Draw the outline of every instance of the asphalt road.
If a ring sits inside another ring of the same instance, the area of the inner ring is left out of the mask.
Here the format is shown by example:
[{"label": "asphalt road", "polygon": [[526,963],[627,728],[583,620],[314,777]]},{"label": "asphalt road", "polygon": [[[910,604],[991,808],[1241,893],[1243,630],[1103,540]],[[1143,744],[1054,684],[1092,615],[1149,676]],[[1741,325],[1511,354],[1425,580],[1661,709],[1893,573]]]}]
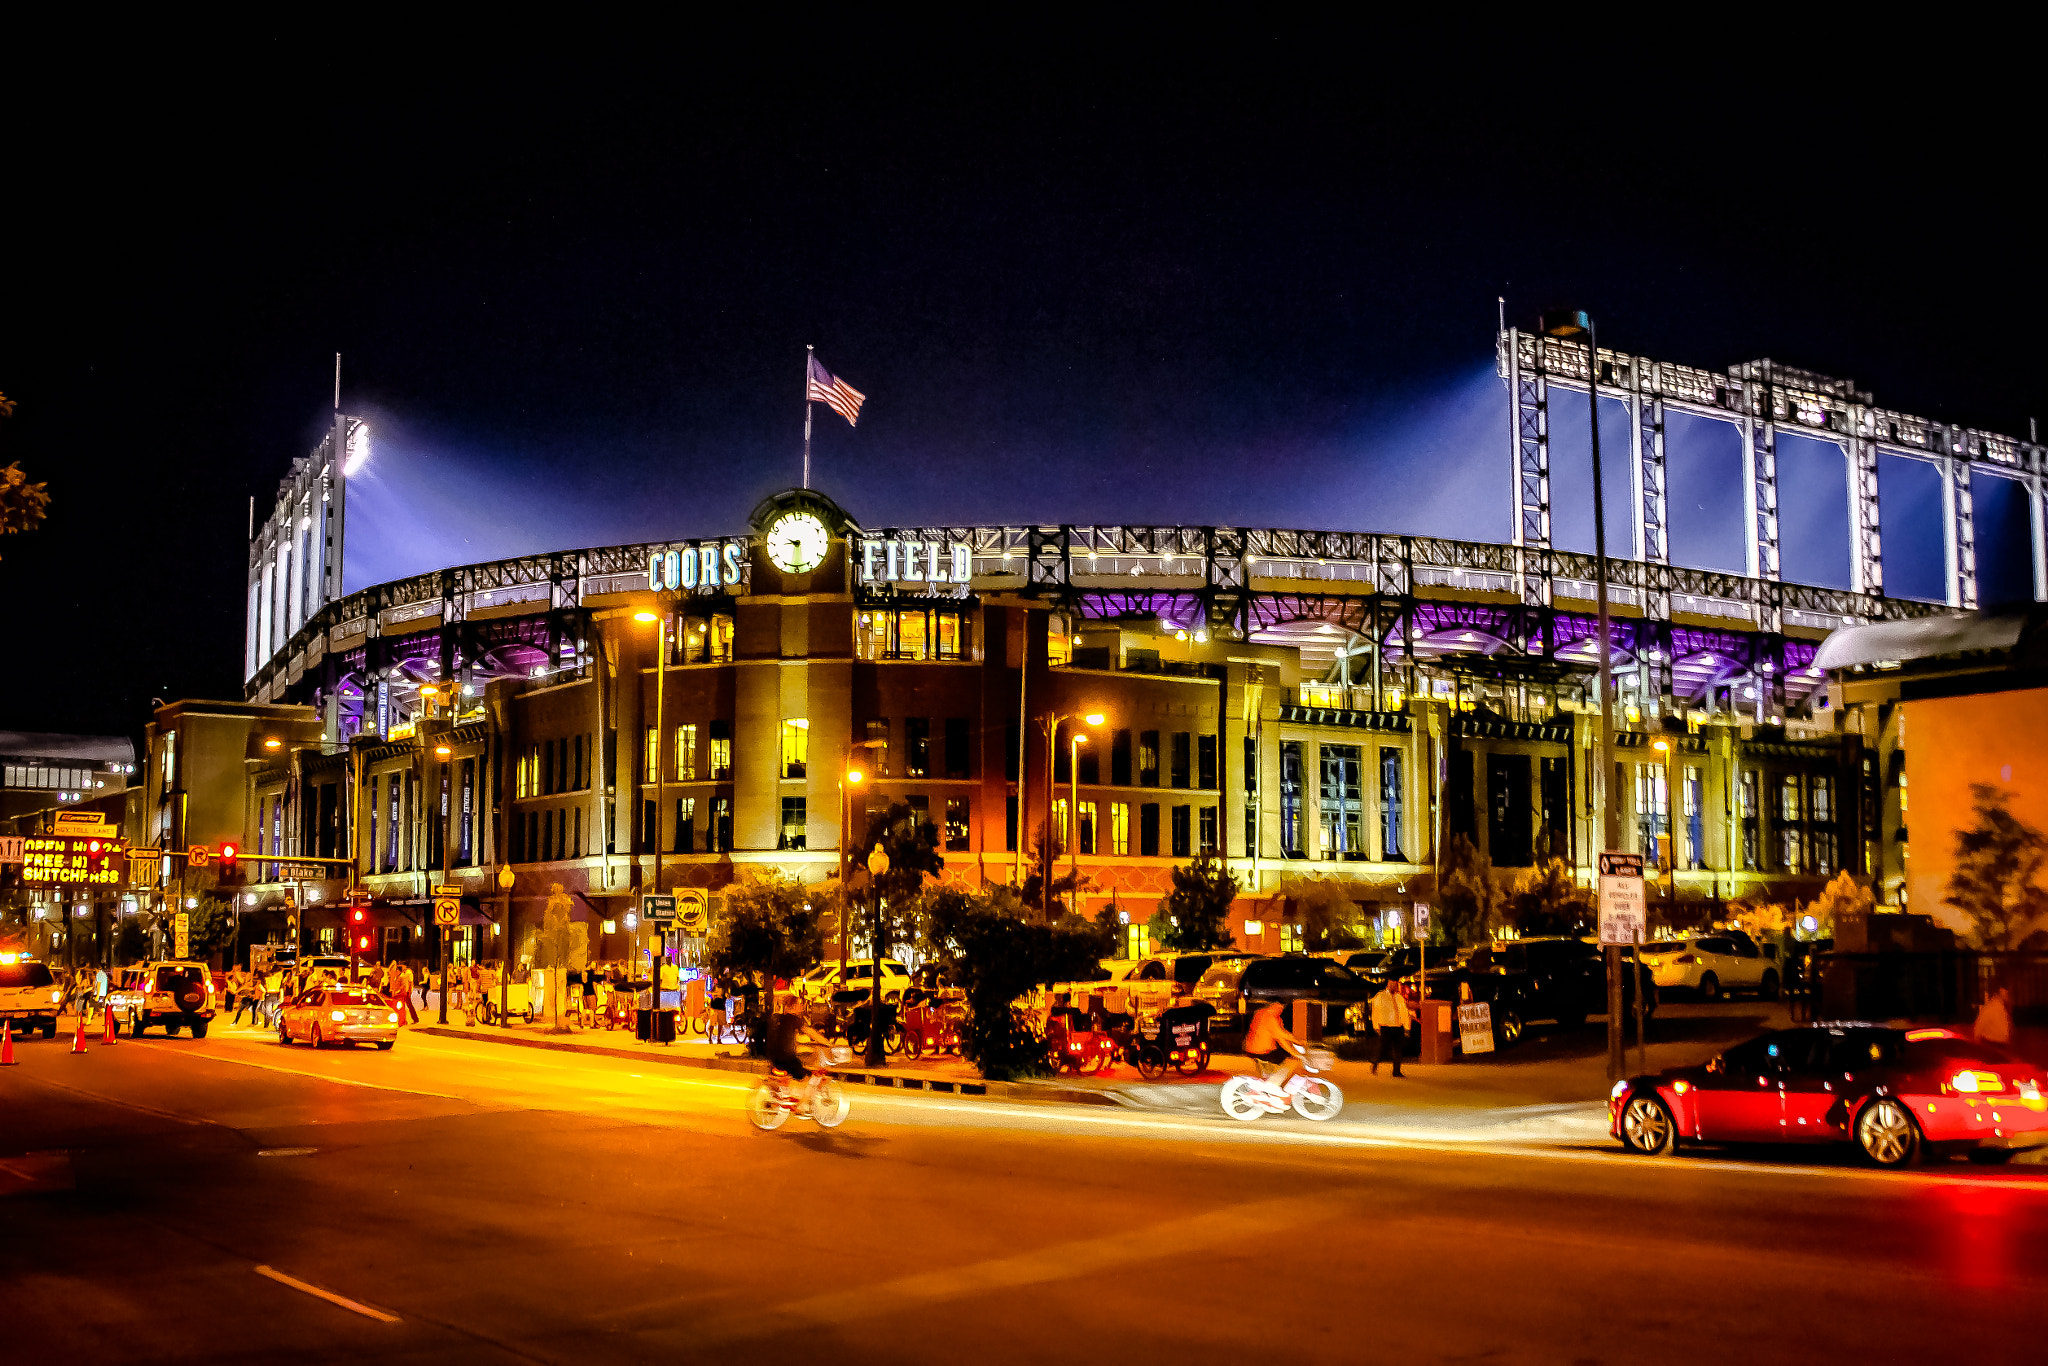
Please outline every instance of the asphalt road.
[{"label": "asphalt road", "polygon": [[1228,1360],[1640,1362],[1644,1360],[2040,1362],[2048,1278],[2048,1182],[2037,1168],[1936,1167],[1898,1175],[1779,1153],[1714,1154],[1647,1162],[1596,1149],[1487,1150],[1378,1143],[1290,1118],[1249,1124],[855,1089],[846,1127],[754,1133],[739,1110],[749,1078],[408,1035],[393,1052],[282,1050],[270,1036],[218,1030],[207,1040],[145,1038],[71,1057],[65,1040],[17,1045],[21,1066],[0,1071],[0,1362],[649,1361],[867,1361]]}]

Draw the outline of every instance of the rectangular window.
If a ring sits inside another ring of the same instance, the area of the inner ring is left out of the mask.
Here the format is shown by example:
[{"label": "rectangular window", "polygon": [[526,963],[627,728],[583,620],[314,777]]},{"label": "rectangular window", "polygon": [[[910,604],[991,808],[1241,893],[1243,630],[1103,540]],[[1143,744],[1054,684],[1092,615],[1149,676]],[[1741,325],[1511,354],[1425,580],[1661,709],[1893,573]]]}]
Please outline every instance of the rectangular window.
[{"label": "rectangular window", "polygon": [[674,759],[676,779],[683,781],[695,780],[697,771],[697,725],[692,723],[678,725],[675,729]]},{"label": "rectangular window", "polygon": [[1186,858],[1192,854],[1192,833],[1190,815],[1190,808],[1186,805],[1174,805],[1171,816],[1172,856],[1176,858]]},{"label": "rectangular window", "polygon": [[1191,761],[1191,735],[1186,732],[1173,732],[1171,738],[1170,785],[1177,789],[1187,789],[1190,785]]},{"label": "rectangular window", "polygon": [[1140,808],[1140,857],[1157,857],[1159,853],[1160,837],[1159,806],[1155,803],[1145,803]]},{"label": "rectangular window", "polygon": [[1303,747],[1301,741],[1284,741],[1281,746],[1280,800],[1281,806],[1281,848],[1283,857],[1297,859],[1305,857],[1302,812],[1304,778],[1303,769]]},{"label": "rectangular window", "polygon": [[1804,870],[1804,843],[1802,830],[1792,826],[1781,826],[1778,832],[1779,840],[1779,860],[1782,871],[1795,874]]},{"label": "rectangular window", "polygon": [[730,731],[730,723],[722,720],[715,720],[709,723],[710,752],[710,778],[714,781],[729,781],[732,776],[732,757]]},{"label": "rectangular window", "polygon": [[1218,809],[1214,806],[1204,806],[1199,809],[1199,823],[1198,827],[1199,849],[1205,852],[1217,852],[1218,828]]},{"label": "rectangular window", "polygon": [[1097,803],[1091,799],[1077,803],[1078,823],[1079,853],[1092,856],[1097,852],[1096,843],[1096,829]]},{"label": "rectangular window", "polygon": [[903,611],[891,614],[896,628],[896,644],[891,657],[910,660],[922,660],[928,656],[927,615],[924,611]]},{"label": "rectangular window", "polygon": [[1778,817],[1780,821],[1789,823],[1803,821],[1804,815],[1801,778],[1794,774],[1786,774],[1780,780],[1780,797]]},{"label": "rectangular window", "polygon": [[1404,861],[1403,829],[1404,793],[1402,769],[1402,750],[1396,747],[1382,747],[1379,756],[1380,790],[1381,858],[1386,861]]},{"label": "rectangular window", "polygon": [[944,724],[945,776],[950,779],[967,779],[970,775],[970,727],[968,717],[946,718]]},{"label": "rectangular window", "polygon": [[1304,952],[1302,925],[1282,922],[1279,927],[1280,952],[1284,954]]},{"label": "rectangular window", "polygon": [[1138,755],[1138,786],[1159,787],[1159,731],[1145,731],[1140,733]]},{"label": "rectangular window", "polygon": [[1742,835],[1742,867],[1747,870],[1759,869],[1760,844],[1759,823],[1759,786],[1757,770],[1749,769],[1741,771],[1739,786],[1739,812]]},{"label": "rectangular window", "polygon": [[1323,858],[1356,860],[1364,857],[1362,822],[1361,751],[1360,746],[1319,745],[1320,779],[1320,852]]},{"label": "rectangular window", "polygon": [[1218,761],[1217,736],[1210,734],[1198,736],[1197,753],[1197,786],[1208,791],[1218,787]]},{"label": "rectangular window", "polygon": [[525,840],[526,860],[534,862],[541,861],[540,825],[538,812],[530,811],[526,814],[525,829]]},{"label": "rectangular window", "polygon": [[642,802],[641,817],[640,850],[651,852],[659,847],[658,818],[658,805],[653,799],[647,799]]},{"label": "rectangular window", "polygon": [[1538,782],[1541,807],[1537,856],[1541,859],[1567,859],[1571,857],[1571,814],[1569,808],[1569,758],[1560,756],[1540,758]]},{"label": "rectangular window", "polygon": [[910,717],[904,720],[905,738],[905,759],[904,776],[911,778],[924,778],[929,776],[930,723],[928,718]]},{"label": "rectangular window", "polygon": [[1703,770],[1696,766],[1687,766],[1684,770],[1682,793],[1685,832],[1684,867],[1697,870],[1704,867]]},{"label": "rectangular window", "polygon": [[781,728],[781,776],[786,779],[803,778],[807,773],[808,733],[808,719],[792,719],[783,721]]},{"label": "rectangular window", "polygon": [[646,783],[654,783],[659,779],[660,745],[660,738],[657,730],[652,726],[645,728],[643,735],[642,773],[641,782]]},{"label": "rectangular window", "polygon": [[388,812],[389,822],[385,868],[387,872],[397,870],[400,860],[402,795],[401,790],[401,775],[394,773],[388,777]]},{"label": "rectangular window", "polygon": [[1016,852],[1018,845],[1018,797],[1014,794],[1009,794],[1005,801],[1005,852]]},{"label": "rectangular window", "polygon": [[1127,803],[1115,802],[1110,804],[1111,840],[1110,853],[1116,856],[1127,856],[1129,852],[1129,818],[1130,808]]},{"label": "rectangular window", "polygon": [[572,809],[573,834],[568,856],[574,859],[583,858],[583,809],[579,806]]},{"label": "rectangular window", "polygon": [[674,852],[686,854],[695,852],[695,814],[696,800],[693,796],[676,799],[675,809]]},{"label": "rectangular window", "polygon": [[959,615],[954,613],[938,613],[934,620],[937,658],[949,660],[957,660],[963,658],[965,633],[963,632]]},{"label": "rectangular window", "polygon": [[865,739],[870,756],[869,762],[875,776],[889,776],[888,759],[890,736],[890,723],[885,717],[867,720],[865,727]]},{"label": "rectangular window", "polygon": [[778,849],[801,850],[806,849],[806,813],[807,799],[803,797],[782,797],[781,802],[782,813]]},{"label": "rectangular window", "polygon": [[963,851],[969,849],[969,799],[965,797],[947,797],[946,802],[945,849],[952,852]]},{"label": "rectangular window", "polygon": [[1084,736],[1084,742],[1078,750],[1079,766],[1078,781],[1084,784],[1100,785],[1100,751],[1092,736]]},{"label": "rectangular window", "polygon": [[707,828],[707,852],[729,852],[733,846],[731,798],[721,796],[713,799],[711,821]]},{"label": "rectangular window", "polygon": [[1244,854],[1255,857],[1259,850],[1259,812],[1258,789],[1259,774],[1257,737],[1248,735],[1243,740]]},{"label": "rectangular window", "polygon": [[1015,719],[1006,719],[1004,723],[1004,739],[1003,758],[1005,781],[1016,782],[1018,778],[1020,731],[1018,723]]},{"label": "rectangular window", "polygon": [[1531,864],[1532,811],[1529,755],[1489,753],[1487,757],[1488,851],[1492,863],[1497,867],[1522,867]]},{"label": "rectangular window", "polygon": [[1653,859],[1662,865],[1663,843],[1669,834],[1668,813],[1668,795],[1663,764],[1639,763],[1635,765],[1635,805],[1639,838],[1639,851],[1648,859]]},{"label": "rectangular window", "polygon": [[1129,786],[1132,782],[1132,732],[1126,728],[1117,730],[1113,733],[1111,747],[1111,769],[1110,784],[1117,786]]},{"label": "rectangular window", "polygon": [[1057,849],[1061,853],[1067,852],[1072,848],[1069,838],[1069,816],[1068,801],[1067,797],[1058,797],[1052,801],[1052,828]]},{"label": "rectangular window", "polygon": [[368,803],[367,842],[364,851],[367,855],[366,866],[369,871],[375,871],[378,865],[379,808],[378,804],[379,780],[375,775],[369,779]]}]

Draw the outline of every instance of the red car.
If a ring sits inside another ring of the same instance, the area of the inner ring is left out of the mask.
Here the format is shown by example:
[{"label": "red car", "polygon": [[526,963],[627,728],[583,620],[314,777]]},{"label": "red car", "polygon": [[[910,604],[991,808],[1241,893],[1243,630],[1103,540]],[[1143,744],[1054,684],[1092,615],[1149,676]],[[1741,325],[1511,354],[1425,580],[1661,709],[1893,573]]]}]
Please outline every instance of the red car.
[{"label": "red car", "polygon": [[1945,1028],[1901,1028],[1847,1022],[1776,1031],[1748,1041],[1701,1066],[1675,1069],[1619,1082],[1609,1097],[1613,1135],[1632,1153],[1666,1154],[1682,1142],[1853,1142],[1871,1162],[1888,1167],[1907,1165],[1925,1152],[1982,1151],[1988,1158],[2048,1142],[2048,1085],[2041,1068]]}]

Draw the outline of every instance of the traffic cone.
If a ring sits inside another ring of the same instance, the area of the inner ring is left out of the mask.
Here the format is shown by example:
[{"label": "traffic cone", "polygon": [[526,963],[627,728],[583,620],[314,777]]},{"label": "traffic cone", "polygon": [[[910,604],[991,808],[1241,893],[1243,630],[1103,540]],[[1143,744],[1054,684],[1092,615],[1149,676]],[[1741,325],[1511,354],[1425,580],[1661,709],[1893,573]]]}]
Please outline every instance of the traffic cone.
[{"label": "traffic cone", "polygon": [[78,1021],[71,1050],[71,1054],[82,1054],[88,1051],[85,1045],[85,1018],[84,1011],[81,1005],[78,1015]]},{"label": "traffic cone", "polygon": [[17,1065],[15,1058],[10,1019],[0,1023],[0,1066]]},{"label": "traffic cone", "polygon": [[105,1012],[104,1029],[103,1036],[100,1042],[104,1046],[117,1043],[114,1013],[111,1004],[107,1004]]}]

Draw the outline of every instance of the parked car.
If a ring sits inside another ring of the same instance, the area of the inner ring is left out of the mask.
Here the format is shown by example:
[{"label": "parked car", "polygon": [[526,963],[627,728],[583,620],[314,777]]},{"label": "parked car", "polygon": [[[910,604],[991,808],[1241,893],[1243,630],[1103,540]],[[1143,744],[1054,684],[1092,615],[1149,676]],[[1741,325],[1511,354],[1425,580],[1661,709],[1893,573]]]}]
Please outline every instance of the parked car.
[{"label": "parked car", "polygon": [[1242,1026],[1250,1011],[1273,1000],[1303,1000],[1345,1007],[1370,1000],[1379,988],[1343,966],[1323,958],[1293,955],[1229,959],[1214,965],[1200,979],[1193,994],[1195,1000],[1210,1005],[1217,1013],[1213,1025],[1224,1030]]},{"label": "parked car", "polygon": [[1389,958],[1391,951],[1382,949],[1347,949],[1322,951],[1314,955],[1334,961],[1363,976],[1369,976],[1379,970]]},{"label": "parked car", "polygon": [[381,994],[364,987],[333,986],[312,989],[285,1003],[279,1017],[279,1043],[286,1046],[303,1039],[317,1049],[333,1044],[374,1043],[381,1050],[391,1050],[396,1040],[400,1015]]},{"label": "parked car", "polygon": [[1611,1131],[1627,1151],[1653,1155],[1669,1154],[1682,1142],[1854,1143],[1877,1166],[1903,1166],[1925,1153],[1963,1150],[1995,1157],[2048,1142],[2048,1101],[2042,1068],[1946,1028],[1898,1028],[1846,1023],[1774,1031],[1743,1043],[1701,1066],[1671,1069],[1618,1082],[1610,1096]]},{"label": "parked car", "polygon": [[1782,981],[1777,964],[1763,955],[1749,936],[1717,933],[1671,941],[1658,941],[1641,947],[1642,960],[1651,966],[1655,984],[1661,989],[1695,991],[1702,1000],[1712,1001],[1737,991],[1754,992],[1763,999],[1776,999]]},{"label": "parked car", "polygon": [[117,1022],[125,1021],[132,1037],[139,1037],[152,1025],[161,1025],[167,1035],[174,1035],[182,1028],[190,1028],[194,1038],[204,1038],[216,1011],[216,995],[209,965],[194,961],[163,961],[126,969],[107,996]]},{"label": "parked car", "polygon": [[[830,963],[814,969],[798,981],[799,993],[805,1000],[830,1001],[835,993],[844,990],[866,991],[872,986],[875,973],[873,960],[858,960],[846,964],[843,979],[839,963]],[[912,983],[908,967],[897,960],[883,959],[881,963],[882,998],[885,1002],[897,1000]]]},{"label": "parked car", "polygon": [[0,954],[0,1019],[12,1020],[16,1029],[23,1034],[39,1028],[45,1039],[54,1038],[57,1027],[57,1016],[64,999],[64,990],[55,980],[47,964],[24,955]]},{"label": "parked car", "polygon": [[1189,998],[1205,974],[1218,963],[1248,959],[1261,956],[1251,951],[1230,950],[1213,952],[1163,953],[1137,960],[1120,979],[1132,999],[1149,1008],[1163,1009]]},{"label": "parked car", "polygon": [[[1466,966],[1526,977],[1520,997],[1524,1021],[1552,1020],[1567,1026],[1579,1025],[1590,1015],[1607,1013],[1605,960],[1598,945],[1572,937],[1534,937],[1497,943],[1470,956]],[[1622,977],[1624,1009],[1633,1012],[1635,995],[1634,975],[1625,966]],[[1659,999],[1653,982],[1644,1000],[1647,1012],[1655,1013]]]},{"label": "parked car", "polygon": [[[1395,980],[1395,988],[1410,1004],[1409,1045],[1412,1051],[1420,1047],[1421,1013],[1417,1008],[1422,976],[1426,976],[1426,999],[1456,1005],[1470,1001],[1489,1005],[1496,1049],[1512,1048],[1522,1040],[1531,1012],[1527,974],[1473,971],[1453,963],[1444,967],[1429,966],[1422,975],[1411,973]],[[1356,1033],[1370,1032],[1368,1006],[1354,1006],[1349,1018]]]}]

